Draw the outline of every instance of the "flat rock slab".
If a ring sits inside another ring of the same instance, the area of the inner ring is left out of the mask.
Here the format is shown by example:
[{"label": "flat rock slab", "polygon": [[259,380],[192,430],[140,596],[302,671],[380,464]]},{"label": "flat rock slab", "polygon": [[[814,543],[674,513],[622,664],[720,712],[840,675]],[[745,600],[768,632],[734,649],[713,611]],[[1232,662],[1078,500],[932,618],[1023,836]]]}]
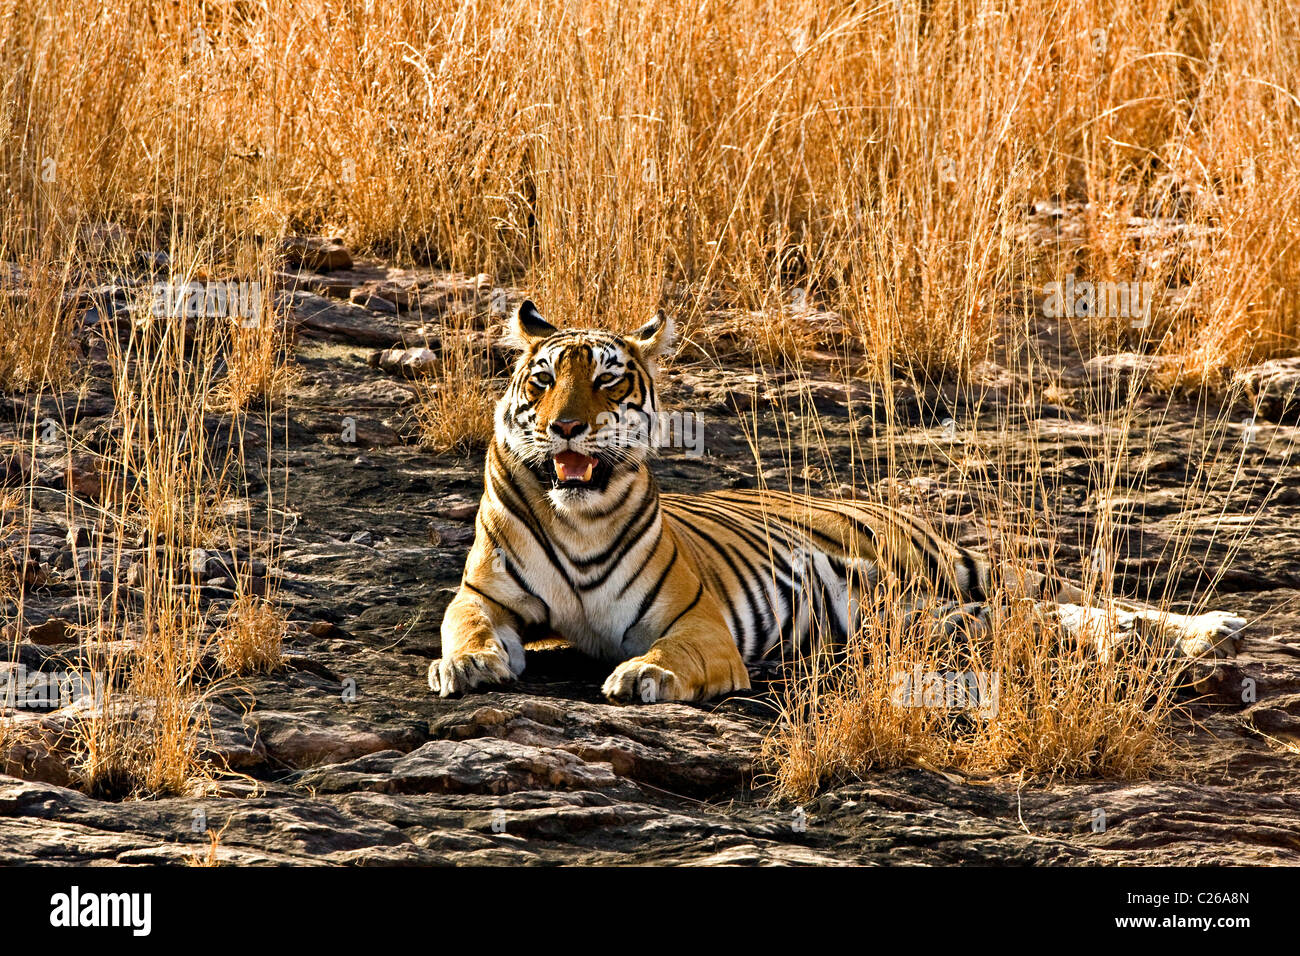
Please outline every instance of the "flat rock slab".
[{"label": "flat rock slab", "polygon": [[591,763],[559,749],[530,746],[500,739],[488,738],[465,741],[432,740],[409,754],[382,752],[306,775],[302,782],[321,792],[343,792],[360,789],[389,793],[475,793],[498,794],[540,789],[600,789],[614,786],[617,778],[607,764]]}]

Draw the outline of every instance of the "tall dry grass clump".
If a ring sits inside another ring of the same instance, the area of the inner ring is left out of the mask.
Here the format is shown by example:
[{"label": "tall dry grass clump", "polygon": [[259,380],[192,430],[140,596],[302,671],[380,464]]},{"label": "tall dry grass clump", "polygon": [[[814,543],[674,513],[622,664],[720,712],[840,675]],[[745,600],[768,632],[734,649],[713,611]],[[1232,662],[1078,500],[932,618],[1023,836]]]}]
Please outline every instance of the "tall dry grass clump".
[{"label": "tall dry grass clump", "polygon": [[810,798],[822,787],[884,769],[912,766],[982,778],[1025,772],[1045,778],[1089,776],[1141,777],[1166,764],[1173,750],[1169,722],[1175,704],[1174,686],[1159,652],[1137,643],[1124,656],[1104,657],[1087,641],[1069,637],[1048,614],[999,590],[991,595],[993,611],[986,630],[948,631],[939,618],[908,619],[900,594],[888,595],[851,637],[842,656],[819,655],[780,693],[781,718],[764,745],[777,798],[800,801]]},{"label": "tall dry grass clump", "polygon": [[245,594],[239,596],[227,612],[227,619],[215,635],[216,655],[218,664],[227,674],[273,673],[283,667],[282,645],[286,630],[286,618],[284,612],[272,603],[252,595]]},{"label": "tall dry grass clump", "polygon": [[[229,242],[248,233],[270,240],[286,231],[341,231],[355,247],[526,279],[554,314],[623,324],[657,306],[664,278],[697,284],[696,309],[730,301],[755,309],[805,293],[852,317],[875,361],[935,372],[970,371],[997,333],[994,312],[1010,298],[1070,270],[1096,278],[1179,280],[1203,294],[1179,298],[1167,335],[1147,344],[1186,356],[1196,370],[1273,354],[1295,346],[1294,192],[1297,180],[1297,11],[1261,0],[826,3],[770,0],[706,3],[288,3],[35,2],[1,8],[0,177],[18,203],[16,222],[36,222],[36,208],[55,209],[67,224],[122,223],[156,232],[179,229]],[[1046,253],[1017,232],[1030,203],[1088,200],[1083,232]],[[1129,230],[1130,216],[1175,217],[1204,229]],[[169,194],[182,179],[196,200],[179,222]]]},{"label": "tall dry grass clump", "polygon": [[489,358],[463,322],[453,324],[441,342],[439,360],[428,375],[417,381],[418,401],[415,408],[415,417],[422,443],[437,452],[469,453],[483,449],[491,442],[494,426],[494,409],[500,386],[492,377]]},{"label": "tall dry grass clump", "polygon": [[[849,424],[847,443],[841,423],[824,421],[809,394],[778,392],[771,420],[741,419],[764,483],[795,493],[823,496],[826,489],[909,512],[940,535],[986,551],[997,568],[986,627],[957,627],[961,615],[933,616],[945,602],[885,580],[877,586],[843,652],[788,665],[775,690],[781,716],[763,747],[775,797],[805,801],[824,786],[907,764],[979,778],[1025,773],[1047,778],[1089,776],[1139,777],[1174,769],[1181,739],[1173,719],[1213,687],[1211,666],[1172,660],[1168,638],[1149,628],[1126,632],[1112,613],[1104,625],[1104,644],[1094,634],[1070,635],[1054,616],[1053,605],[1025,600],[1021,571],[1076,583],[1084,590],[1082,604],[1105,608],[1113,598],[1137,598],[1165,612],[1195,614],[1207,611],[1221,576],[1251,539],[1266,506],[1268,478],[1241,466],[1249,450],[1216,407],[1179,411],[1135,401],[1136,385],[1079,389],[1088,420],[1056,423],[1038,418],[1049,387],[1037,366],[1043,360],[1030,343],[1016,341],[998,350],[996,359],[1017,400],[982,405],[979,383],[916,391],[926,422],[908,424],[893,403],[849,402],[862,418]],[[1176,516],[1146,516],[1142,491],[1150,458],[1173,454],[1166,431],[1159,454],[1155,439],[1171,425],[1182,426],[1186,471]],[[1151,535],[1142,575],[1131,572],[1133,532]],[[795,371],[822,379],[828,374],[796,361]],[[853,386],[850,362],[838,366],[846,391]],[[1060,468],[1064,441],[1080,459]],[[773,458],[789,477],[771,483]],[[1234,517],[1207,525],[1205,514]]]},{"label": "tall dry grass clump", "polygon": [[21,257],[18,261],[6,262],[4,239],[0,238],[0,297],[0,388],[21,389],[37,386],[48,380],[64,382],[68,379],[75,354],[72,335],[73,311],[65,305],[64,296],[71,284],[67,264],[59,264],[56,257],[43,255]]},{"label": "tall dry grass clump", "polygon": [[[89,357],[106,368],[114,410],[106,431],[87,444],[78,429],[59,426],[40,454],[61,454],[67,462],[66,521],[90,529],[89,542],[74,550],[74,559],[94,572],[78,576],[81,652],[104,694],[71,717],[82,780],[89,791],[107,796],[182,792],[204,771],[198,756],[204,719],[199,668],[214,629],[189,562],[193,548],[248,535],[252,529],[233,527],[222,503],[242,488],[246,465],[241,434],[250,413],[268,419],[283,390],[286,344],[283,324],[272,314],[269,278],[276,268],[274,237],[259,235],[229,207],[243,202],[222,185],[229,152],[213,153],[200,117],[204,95],[188,47],[176,48],[166,5],[124,4],[99,10],[69,3],[36,10],[6,3],[0,10],[0,59],[5,66],[0,95],[0,176],[10,201],[3,227],[0,257],[17,261],[22,291],[0,302],[5,342],[0,348],[4,388],[43,392],[65,422],[76,421],[79,398],[64,390],[68,372]],[[175,307],[175,291],[220,276],[263,285],[263,308],[254,315],[195,314]],[[130,312],[86,311],[86,290],[121,282]],[[139,44],[139,24],[152,23],[166,37]],[[94,50],[73,50],[77,37],[98,36]],[[243,188],[256,189],[257,176],[236,177]],[[139,136],[127,150],[121,137]]]},{"label": "tall dry grass clump", "polygon": [[[105,337],[115,409],[111,438],[94,460],[101,490],[96,511],[108,533],[92,537],[96,566],[119,569],[109,584],[97,579],[85,584],[93,614],[85,649],[96,673],[105,674],[106,695],[102,706],[82,720],[83,773],[88,789],[108,795],[172,793],[183,791],[204,772],[198,757],[204,724],[200,666],[217,626],[201,599],[201,582],[191,561],[195,551],[220,542],[250,540],[255,529],[239,527],[227,514],[224,502],[241,491],[247,466],[241,434],[247,416],[230,403],[232,328],[245,328],[225,317],[177,313],[174,299],[157,309],[152,287],[146,288],[150,310],[139,309],[128,335]],[[277,615],[245,600],[229,617],[217,640],[219,662],[226,664],[235,659],[262,667],[278,657]],[[139,591],[136,602],[118,599],[126,586],[124,544],[141,544],[131,571]],[[177,253],[189,276],[205,271],[200,250]],[[127,659],[120,655],[118,639],[123,634],[137,635],[138,647]],[[69,501],[69,521],[75,518],[74,503]]]}]

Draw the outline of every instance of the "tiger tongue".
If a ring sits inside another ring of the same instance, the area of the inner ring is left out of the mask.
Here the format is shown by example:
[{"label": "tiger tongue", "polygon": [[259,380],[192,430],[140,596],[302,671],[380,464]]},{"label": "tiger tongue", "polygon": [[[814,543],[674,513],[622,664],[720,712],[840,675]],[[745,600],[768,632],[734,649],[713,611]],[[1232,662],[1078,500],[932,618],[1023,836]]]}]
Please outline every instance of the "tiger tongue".
[{"label": "tiger tongue", "polygon": [[554,462],[557,476],[560,481],[579,481],[586,482],[590,481],[593,470],[597,463],[596,459],[581,454],[573,451],[566,451],[554,456]]}]

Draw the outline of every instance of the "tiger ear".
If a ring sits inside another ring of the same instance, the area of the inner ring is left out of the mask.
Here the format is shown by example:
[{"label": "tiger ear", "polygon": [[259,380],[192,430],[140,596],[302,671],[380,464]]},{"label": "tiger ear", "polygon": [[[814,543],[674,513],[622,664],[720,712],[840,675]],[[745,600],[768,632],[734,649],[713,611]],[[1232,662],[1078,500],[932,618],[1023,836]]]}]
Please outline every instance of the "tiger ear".
[{"label": "tiger ear", "polygon": [[629,336],[629,341],[638,348],[647,360],[654,360],[672,347],[675,333],[675,323],[661,308],[651,320]]},{"label": "tiger ear", "polygon": [[506,336],[506,343],[520,349],[526,350],[559,331],[542,317],[531,300],[524,300],[515,311],[509,323]]}]

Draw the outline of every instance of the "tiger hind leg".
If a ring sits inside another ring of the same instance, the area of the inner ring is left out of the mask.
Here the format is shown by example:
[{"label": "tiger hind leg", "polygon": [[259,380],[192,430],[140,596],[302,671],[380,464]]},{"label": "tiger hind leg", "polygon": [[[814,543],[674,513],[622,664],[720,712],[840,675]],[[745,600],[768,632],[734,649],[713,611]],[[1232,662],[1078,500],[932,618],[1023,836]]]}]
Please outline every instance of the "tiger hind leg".
[{"label": "tiger hind leg", "polygon": [[1090,600],[1081,587],[1070,583],[1054,581],[1037,572],[1021,570],[1015,572],[1016,596],[1034,600],[1039,611],[1057,622],[1068,637],[1088,643],[1101,659],[1108,660],[1141,644],[1155,651],[1176,666],[1192,662],[1213,667],[1218,661],[1236,657],[1240,631],[1246,626],[1246,619],[1232,612],[1213,611],[1196,614],[1180,614],[1135,601],[1117,598]]},{"label": "tiger hind leg", "polygon": [[1232,612],[1218,611],[1187,615],[1116,601],[1109,607],[1087,606],[1066,602],[1044,605],[1070,636],[1088,640],[1102,659],[1110,659],[1138,640],[1155,649],[1172,662],[1194,661],[1203,663],[1234,658],[1237,653],[1238,634],[1248,621]]}]

